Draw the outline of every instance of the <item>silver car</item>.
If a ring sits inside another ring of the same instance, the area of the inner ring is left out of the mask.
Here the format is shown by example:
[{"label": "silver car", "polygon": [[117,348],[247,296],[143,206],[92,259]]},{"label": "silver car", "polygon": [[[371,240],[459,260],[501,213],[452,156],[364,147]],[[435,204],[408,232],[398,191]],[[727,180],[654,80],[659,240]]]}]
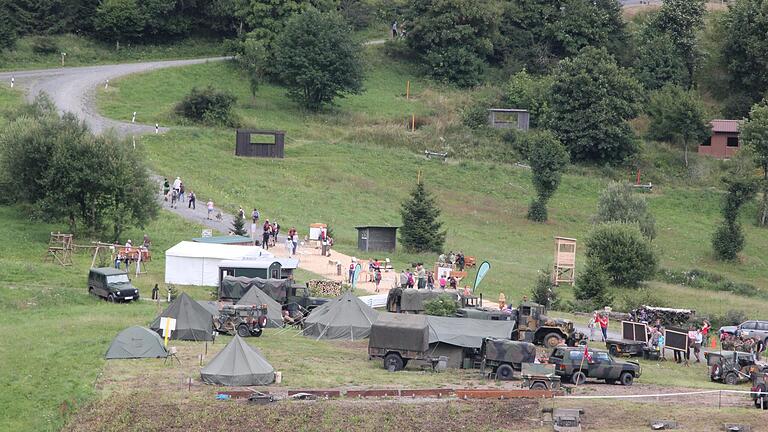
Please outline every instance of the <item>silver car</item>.
[{"label": "silver car", "polygon": [[719,329],[720,334],[727,333],[738,336],[744,337],[748,337],[763,341],[764,344],[768,344],[768,321],[751,320],[743,323],[737,326],[724,326]]}]

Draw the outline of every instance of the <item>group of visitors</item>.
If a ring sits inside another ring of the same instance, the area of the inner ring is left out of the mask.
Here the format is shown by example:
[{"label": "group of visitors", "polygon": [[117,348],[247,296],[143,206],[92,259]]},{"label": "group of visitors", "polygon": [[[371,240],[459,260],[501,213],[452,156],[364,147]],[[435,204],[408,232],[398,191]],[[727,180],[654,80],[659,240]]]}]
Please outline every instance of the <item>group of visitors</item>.
[{"label": "group of visitors", "polygon": [[591,341],[595,340],[594,335],[595,331],[599,329],[601,333],[602,341],[607,341],[607,334],[609,323],[609,314],[611,310],[611,307],[607,307],[602,311],[595,311],[588,325],[590,332],[589,340]]},{"label": "group of visitors", "polygon": [[720,342],[722,349],[727,350],[751,353],[755,355],[756,360],[760,360],[761,353],[765,350],[765,345],[763,339],[734,335],[726,332],[720,333]]},{"label": "group of visitors", "polygon": [[426,270],[423,263],[417,263],[414,269],[408,268],[400,273],[399,284],[401,288],[410,288],[427,289],[432,290],[436,288],[443,289],[449,288],[454,290],[457,289],[458,281],[455,277],[450,275],[447,277],[443,273],[436,281],[434,272]]},{"label": "group of visitors", "polygon": [[368,261],[368,281],[374,283],[376,293],[381,292],[379,287],[382,279],[381,266],[382,265],[378,258],[374,258]]},{"label": "group of visitors", "polygon": [[447,255],[445,253],[441,253],[438,258],[438,264],[450,265],[450,266],[455,268],[459,271],[464,271],[466,260],[463,252],[454,253],[453,251],[449,251]]},{"label": "group of visitors", "polygon": [[177,176],[173,183],[169,183],[168,179],[164,177],[163,186],[163,191],[162,191],[165,202],[169,202],[169,206],[172,208],[177,208],[179,202],[188,202],[188,208],[196,209],[196,196],[194,191],[190,191],[189,195],[187,198],[184,182]]},{"label": "group of visitors", "polygon": [[144,234],[142,244],[136,247],[133,244],[132,240],[128,239],[124,246],[115,248],[114,261],[114,267],[118,269],[124,264],[126,270],[128,270],[131,263],[135,261],[145,260],[148,255],[148,252],[151,246],[151,238],[146,234]]},{"label": "group of visitors", "polygon": [[280,231],[280,225],[276,220],[272,223],[270,223],[269,219],[266,219],[262,227],[263,228],[262,239],[262,247],[265,249],[269,249],[269,247],[274,247]]}]

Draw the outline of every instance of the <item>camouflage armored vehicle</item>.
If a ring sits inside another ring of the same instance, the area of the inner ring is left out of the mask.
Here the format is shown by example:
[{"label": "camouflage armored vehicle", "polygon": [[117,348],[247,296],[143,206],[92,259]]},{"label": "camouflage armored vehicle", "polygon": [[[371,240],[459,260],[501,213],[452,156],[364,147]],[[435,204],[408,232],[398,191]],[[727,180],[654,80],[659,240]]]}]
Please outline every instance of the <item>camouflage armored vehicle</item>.
[{"label": "camouflage armored vehicle", "polygon": [[533,363],[536,358],[536,346],[530,343],[493,338],[485,338],[481,348],[482,357],[481,370],[484,376],[486,369],[490,369],[495,375],[497,379],[504,380],[509,380],[513,378],[513,373],[515,370],[520,371],[524,363]]},{"label": "camouflage armored vehicle", "polygon": [[717,352],[706,352],[705,357],[710,368],[710,380],[716,381],[731,385],[736,385],[750,380],[751,373],[758,371],[753,355],[749,353],[734,351],[721,351]]},{"label": "camouflage armored vehicle", "polygon": [[560,390],[561,379],[556,373],[554,365],[548,364],[541,364],[523,363],[521,373],[522,382],[521,387],[533,390],[548,390],[555,391]]},{"label": "camouflage armored vehicle", "polygon": [[219,312],[218,317],[214,318],[214,329],[218,332],[232,335],[237,334],[242,337],[252,336],[257,337],[261,336],[263,329],[267,323],[267,310],[265,306],[261,305],[224,305]]},{"label": "camouflage armored vehicle", "polygon": [[751,377],[751,392],[750,396],[752,397],[755,407],[764,409],[768,409],[768,370],[764,370],[760,371],[752,372]]},{"label": "camouflage armored vehicle", "polygon": [[557,374],[577,385],[583,384],[589,378],[604,380],[608,385],[619,381],[622,385],[631,386],[635,378],[640,377],[642,370],[639,363],[635,362],[616,359],[603,350],[587,349],[591,359],[584,358],[585,347],[567,347],[563,346],[555,348],[549,358],[550,363],[555,364]]}]

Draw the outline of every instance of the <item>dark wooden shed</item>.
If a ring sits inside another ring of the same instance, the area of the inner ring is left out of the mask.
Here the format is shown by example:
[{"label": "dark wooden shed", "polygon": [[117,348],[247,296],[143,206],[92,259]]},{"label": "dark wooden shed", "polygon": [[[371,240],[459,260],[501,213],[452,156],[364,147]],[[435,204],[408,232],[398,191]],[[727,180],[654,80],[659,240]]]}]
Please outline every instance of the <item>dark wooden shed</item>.
[{"label": "dark wooden shed", "polygon": [[396,248],[396,230],[400,227],[394,226],[357,226],[358,234],[358,249],[365,252],[380,251],[394,252]]},{"label": "dark wooden shed", "polygon": [[237,129],[236,134],[236,147],[235,152],[236,156],[256,157],[284,158],[284,149],[285,131],[245,129]]}]

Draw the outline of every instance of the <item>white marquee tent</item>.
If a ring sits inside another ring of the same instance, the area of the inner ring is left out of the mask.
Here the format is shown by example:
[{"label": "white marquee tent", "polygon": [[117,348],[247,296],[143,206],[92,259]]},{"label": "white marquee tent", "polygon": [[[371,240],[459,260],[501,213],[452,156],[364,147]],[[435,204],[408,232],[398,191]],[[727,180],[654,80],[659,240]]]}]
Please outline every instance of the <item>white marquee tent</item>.
[{"label": "white marquee tent", "polygon": [[218,286],[219,263],[224,260],[246,260],[257,259],[261,257],[273,257],[273,255],[259,247],[251,246],[216,244],[182,241],[165,252],[166,259],[165,270],[165,283],[185,285],[210,286]]}]

